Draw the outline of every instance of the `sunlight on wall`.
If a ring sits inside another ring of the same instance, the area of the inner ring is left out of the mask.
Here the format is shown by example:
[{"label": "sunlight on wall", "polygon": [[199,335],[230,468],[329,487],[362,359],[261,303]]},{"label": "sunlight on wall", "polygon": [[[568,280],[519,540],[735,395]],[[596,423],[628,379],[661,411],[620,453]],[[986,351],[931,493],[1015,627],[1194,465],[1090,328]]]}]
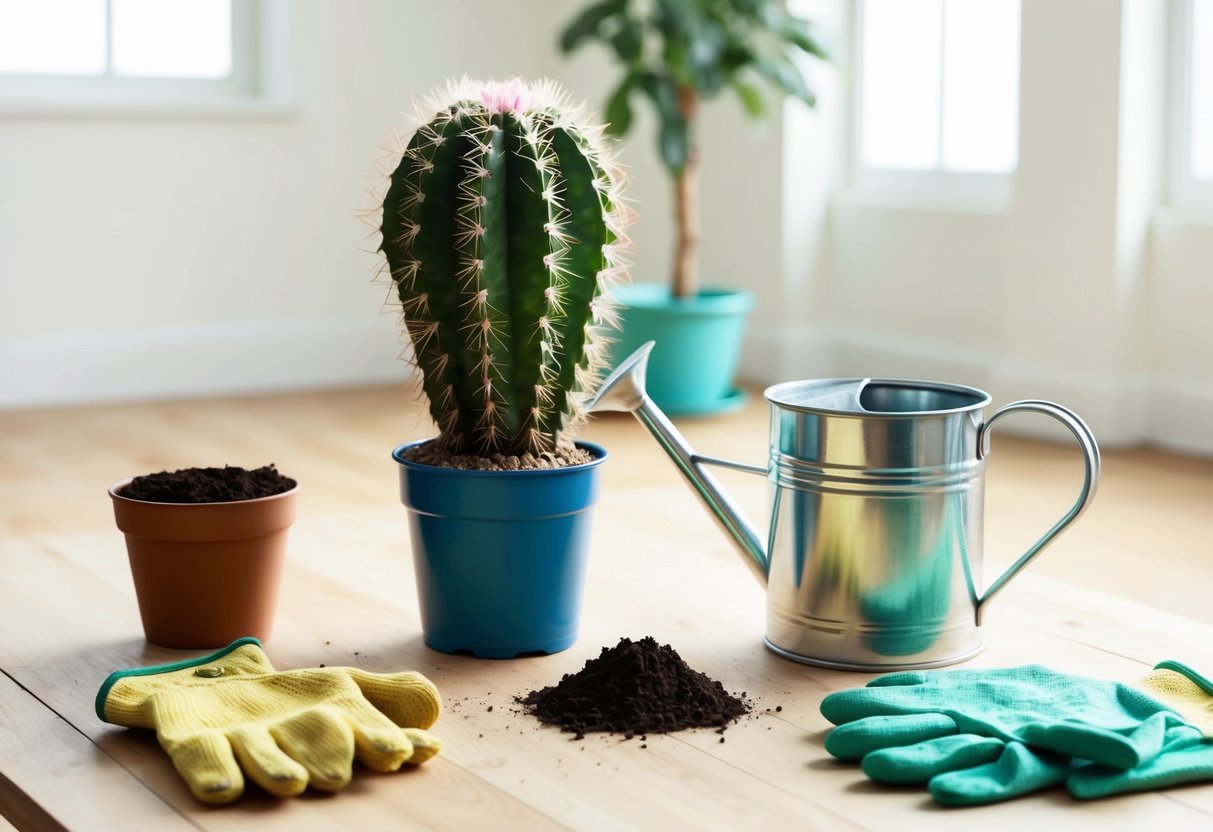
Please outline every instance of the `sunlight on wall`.
[{"label": "sunlight on wall", "polygon": [[0,0],[0,72],[54,75],[100,75],[110,73],[126,76],[217,79],[227,77],[232,71],[232,0],[109,0],[42,0],[34,4],[25,0]]},{"label": "sunlight on wall", "polygon": [[873,168],[926,169],[1004,173],[1016,168],[1018,147],[1019,0],[989,0],[980,4],[941,0],[866,0],[862,6],[861,49],[863,73],[857,86],[861,111],[863,164]]},{"label": "sunlight on wall", "polygon": [[[0,0],[0,72],[63,74],[103,74],[107,69],[105,36],[106,14],[104,0],[46,0],[32,4],[25,0]],[[73,21],[71,26],[62,26],[64,20]]]},{"label": "sunlight on wall", "polygon": [[170,2],[163,0],[113,0],[113,69],[116,74],[134,76],[195,78],[224,78],[232,69],[231,0],[194,0]]},{"label": "sunlight on wall", "polygon": [[[1213,178],[1213,50],[1206,48],[1193,48],[1192,53],[1192,82],[1190,92],[1190,102],[1192,122],[1191,166],[1193,175],[1203,178]],[[1213,44],[1213,0],[1196,0],[1193,4],[1192,36],[1194,45]]]}]

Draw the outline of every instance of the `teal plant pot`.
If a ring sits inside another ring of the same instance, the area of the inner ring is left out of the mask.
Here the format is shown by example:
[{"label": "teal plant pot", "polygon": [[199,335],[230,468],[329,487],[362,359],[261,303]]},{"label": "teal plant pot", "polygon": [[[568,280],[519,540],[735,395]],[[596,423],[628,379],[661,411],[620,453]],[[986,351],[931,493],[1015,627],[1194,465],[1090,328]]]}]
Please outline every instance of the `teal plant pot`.
[{"label": "teal plant pot", "polygon": [[667,286],[654,284],[622,285],[611,292],[621,306],[622,327],[618,343],[611,348],[612,367],[649,340],[656,342],[648,363],[646,387],[648,394],[663,411],[672,415],[720,414],[745,403],[745,394],[733,387],[746,317],[753,307],[753,296],[744,291],[708,289],[691,298],[673,298]]},{"label": "teal plant pot", "polygon": [[521,654],[554,653],[570,647],[577,639],[588,556],[592,507],[599,493],[598,468],[608,456],[602,447],[581,441],[577,445],[596,456],[590,463],[565,468],[517,471],[474,471],[443,468],[409,461],[403,455],[420,442],[399,446],[391,454],[399,465],[401,499],[408,512],[413,555],[425,644],[444,653],[466,652],[482,658],[511,658]]}]

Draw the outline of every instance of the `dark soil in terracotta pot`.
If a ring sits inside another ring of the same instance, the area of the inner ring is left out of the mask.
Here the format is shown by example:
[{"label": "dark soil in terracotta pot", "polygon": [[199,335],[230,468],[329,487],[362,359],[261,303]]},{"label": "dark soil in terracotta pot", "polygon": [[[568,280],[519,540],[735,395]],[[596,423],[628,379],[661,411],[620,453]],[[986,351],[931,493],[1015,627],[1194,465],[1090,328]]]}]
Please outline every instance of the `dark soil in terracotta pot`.
[{"label": "dark soil in terracotta pot", "polygon": [[118,493],[125,498],[149,502],[187,504],[243,501],[272,496],[291,490],[297,485],[296,480],[282,476],[273,464],[252,470],[234,466],[180,469],[172,472],[167,471],[136,477]]},{"label": "dark soil in terracotta pot", "polygon": [[648,733],[663,733],[698,727],[714,727],[719,730],[751,710],[744,693],[739,697],[730,695],[719,682],[689,667],[672,647],[659,645],[651,636],[635,641],[623,637],[615,648],[603,648],[599,657],[588,661],[579,673],[565,675],[557,685],[537,690],[517,699],[527,712],[545,723],[576,734],[576,740],[591,732],[623,733],[627,738]]}]

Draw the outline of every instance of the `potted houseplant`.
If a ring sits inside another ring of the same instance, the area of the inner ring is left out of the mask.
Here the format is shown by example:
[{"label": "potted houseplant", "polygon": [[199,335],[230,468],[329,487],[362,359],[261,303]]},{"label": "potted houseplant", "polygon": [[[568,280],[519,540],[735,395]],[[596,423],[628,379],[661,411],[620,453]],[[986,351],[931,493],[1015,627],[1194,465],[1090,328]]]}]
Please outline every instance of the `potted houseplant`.
[{"label": "potted houseplant", "polygon": [[625,274],[619,258],[628,216],[619,198],[621,175],[603,144],[601,129],[553,83],[464,81],[423,103],[416,114],[417,128],[403,136],[381,205],[381,246],[438,437],[396,447],[402,501],[408,510],[425,642],[434,649],[492,657],[555,652],[571,646],[577,635],[591,508],[596,497],[598,468],[607,456],[601,447],[569,438],[599,378],[605,359],[602,331],[614,322],[605,287]]},{"label": "potted houseplant", "polygon": [[271,634],[280,591],[288,529],[297,515],[298,484],[271,465],[250,470],[235,466],[195,468],[137,476],[114,484],[109,490],[117,525],[124,535],[146,640],[163,647],[197,649],[218,647],[249,635],[265,641]]},{"label": "potted houseplant", "polygon": [[808,22],[787,12],[783,0],[600,0],[585,8],[562,32],[560,44],[566,54],[594,41],[605,44],[623,68],[623,76],[606,104],[607,131],[621,137],[632,127],[632,98],[640,96],[654,107],[658,118],[660,156],[674,183],[675,249],[670,286],[644,283],[620,288],[622,337],[614,352],[620,359],[648,340],[656,341],[648,369],[648,393],[665,412],[682,414],[719,412],[741,404],[745,397],[731,387],[746,316],[754,301],[747,292],[699,285],[700,244],[699,184],[703,156],[697,128],[701,103],[727,89],[736,92],[749,116],[760,117],[766,106],[756,80],[811,106],[816,102],[796,62],[802,53],[826,58]]}]

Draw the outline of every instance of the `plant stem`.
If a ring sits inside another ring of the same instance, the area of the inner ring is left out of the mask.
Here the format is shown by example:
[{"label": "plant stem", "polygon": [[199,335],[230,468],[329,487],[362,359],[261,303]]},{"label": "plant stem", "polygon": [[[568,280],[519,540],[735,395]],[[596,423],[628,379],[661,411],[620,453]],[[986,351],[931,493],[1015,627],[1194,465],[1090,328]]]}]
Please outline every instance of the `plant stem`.
[{"label": "plant stem", "polygon": [[685,166],[674,182],[675,193],[676,242],[672,288],[672,295],[677,298],[695,297],[699,290],[699,247],[701,236],[699,194],[701,159],[695,128],[699,102],[695,89],[687,84],[678,87],[678,104],[687,126],[688,146]]}]

